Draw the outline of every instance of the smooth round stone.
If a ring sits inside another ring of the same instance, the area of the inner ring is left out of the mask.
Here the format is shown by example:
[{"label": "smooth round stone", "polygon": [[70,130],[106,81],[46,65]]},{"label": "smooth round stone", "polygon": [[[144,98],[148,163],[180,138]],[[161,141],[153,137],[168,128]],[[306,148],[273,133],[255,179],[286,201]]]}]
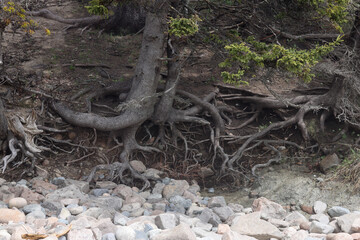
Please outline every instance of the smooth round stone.
[{"label": "smooth round stone", "polygon": [[19,197],[16,198],[14,198],[10,199],[9,204],[8,203],[9,207],[9,208],[13,208],[14,207],[19,209],[22,208],[27,205],[27,200],[23,198]]}]

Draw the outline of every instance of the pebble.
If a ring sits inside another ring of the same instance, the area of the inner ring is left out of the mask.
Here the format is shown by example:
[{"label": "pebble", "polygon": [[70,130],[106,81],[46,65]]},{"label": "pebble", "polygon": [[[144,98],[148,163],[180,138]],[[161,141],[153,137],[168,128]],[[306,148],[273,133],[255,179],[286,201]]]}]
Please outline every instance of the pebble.
[{"label": "pebble", "polygon": [[[0,230],[0,240],[17,239],[24,233],[44,233],[48,234],[65,229],[71,224],[73,228],[59,240],[80,240],[84,239],[111,240],[158,240],[175,239],[198,240],[253,240],[257,239],[308,240],[360,240],[360,212],[352,211],[340,206],[329,206],[321,200],[315,202],[311,205],[301,205],[302,211],[293,211],[263,197],[254,199],[252,206],[244,206],[239,203],[226,203],[224,196],[201,197],[199,193],[200,187],[195,183],[190,186],[186,181],[167,178],[159,179],[151,191],[139,192],[138,189],[108,181],[97,181],[94,189],[90,191],[88,183],[59,177],[47,182],[39,178],[31,180],[32,185],[24,180],[17,183],[9,183],[5,181],[0,186],[1,195],[0,222],[3,226]],[[16,194],[8,192],[10,188],[16,189]],[[140,167],[141,163],[135,162],[133,167]],[[295,203],[290,204],[294,209],[299,205]],[[52,235],[46,240],[55,240]],[[254,194],[254,198],[261,194]]]}]

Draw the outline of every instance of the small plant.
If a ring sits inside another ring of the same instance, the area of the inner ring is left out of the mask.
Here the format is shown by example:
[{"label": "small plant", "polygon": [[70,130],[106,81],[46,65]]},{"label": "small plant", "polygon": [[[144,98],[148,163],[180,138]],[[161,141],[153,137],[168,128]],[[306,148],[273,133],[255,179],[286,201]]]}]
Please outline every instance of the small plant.
[{"label": "small plant", "polygon": [[338,45],[342,42],[342,37],[338,37],[335,41],[323,45],[319,45],[312,49],[308,50],[299,50],[295,48],[286,48],[280,45],[274,44],[267,44],[262,42],[256,41],[253,37],[249,37],[247,40],[240,43],[235,43],[225,46],[225,50],[227,50],[229,57],[224,61],[218,65],[223,68],[237,66],[238,70],[235,74],[227,71],[222,72],[221,74],[225,82],[230,83],[236,82],[244,84],[248,82],[241,80],[246,71],[248,71],[252,65],[263,67],[267,64],[275,62],[277,67],[282,68],[290,72],[303,79],[307,83],[311,81],[314,76],[311,72],[312,67],[316,65],[322,57],[333,51],[334,47]]},{"label": "small plant", "polygon": [[180,38],[180,37],[184,37],[191,36],[198,32],[199,28],[198,23],[202,20],[196,15],[194,15],[190,18],[179,18],[181,17],[174,18],[170,17],[169,24],[169,34]]}]

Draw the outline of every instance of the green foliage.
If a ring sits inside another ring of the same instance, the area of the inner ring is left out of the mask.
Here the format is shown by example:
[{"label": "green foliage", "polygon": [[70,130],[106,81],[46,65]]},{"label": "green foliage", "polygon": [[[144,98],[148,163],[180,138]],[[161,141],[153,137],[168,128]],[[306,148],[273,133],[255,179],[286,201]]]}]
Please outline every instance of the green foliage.
[{"label": "green foliage", "polygon": [[85,6],[85,7],[88,11],[90,14],[95,15],[105,16],[107,19],[109,16],[109,10],[107,6],[109,3],[109,1],[97,0],[92,0],[88,3],[91,5]]},{"label": "green foliage", "polygon": [[194,15],[190,18],[179,18],[181,17],[174,18],[170,17],[169,26],[169,34],[178,37],[185,37],[194,35],[199,29],[198,22],[202,20],[196,15]]},{"label": "green foliage", "polygon": [[237,67],[238,69],[236,73],[231,73],[227,71],[222,72],[222,76],[225,82],[234,84],[233,83],[237,81],[240,83],[247,83],[240,78],[254,65],[263,67],[267,64],[276,63],[277,67],[282,68],[292,73],[301,78],[306,82],[310,82],[314,76],[311,72],[312,67],[314,67],[322,57],[326,55],[333,50],[335,46],[339,45],[342,41],[341,37],[339,37],[334,41],[323,45],[319,45],[312,49],[308,50],[299,50],[295,48],[286,48],[283,46],[275,44],[267,44],[262,42],[256,41],[253,37],[249,37],[246,41],[239,43],[235,43],[225,46],[228,53],[228,58],[223,62],[218,65],[224,68]]},{"label": "green foliage", "polygon": [[316,10],[321,16],[325,16],[329,18],[332,23],[334,24],[335,28],[342,32],[342,30],[341,25],[347,22],[348,9],[349,3],[350,5],[350,0],[298,0],[301,4],[306,4],[316,9]]}]

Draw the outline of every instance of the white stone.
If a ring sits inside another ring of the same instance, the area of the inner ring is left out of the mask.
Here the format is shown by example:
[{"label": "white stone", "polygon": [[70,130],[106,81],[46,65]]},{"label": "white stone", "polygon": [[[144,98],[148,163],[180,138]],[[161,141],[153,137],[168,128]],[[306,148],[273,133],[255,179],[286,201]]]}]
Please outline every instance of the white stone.
[{"label": "white stone", "polygon": [[314,204],[313,209],[316,214],[320,213],[324,213],[326,211],[327,205],[327,204],[321,201],[316,201]]}]

